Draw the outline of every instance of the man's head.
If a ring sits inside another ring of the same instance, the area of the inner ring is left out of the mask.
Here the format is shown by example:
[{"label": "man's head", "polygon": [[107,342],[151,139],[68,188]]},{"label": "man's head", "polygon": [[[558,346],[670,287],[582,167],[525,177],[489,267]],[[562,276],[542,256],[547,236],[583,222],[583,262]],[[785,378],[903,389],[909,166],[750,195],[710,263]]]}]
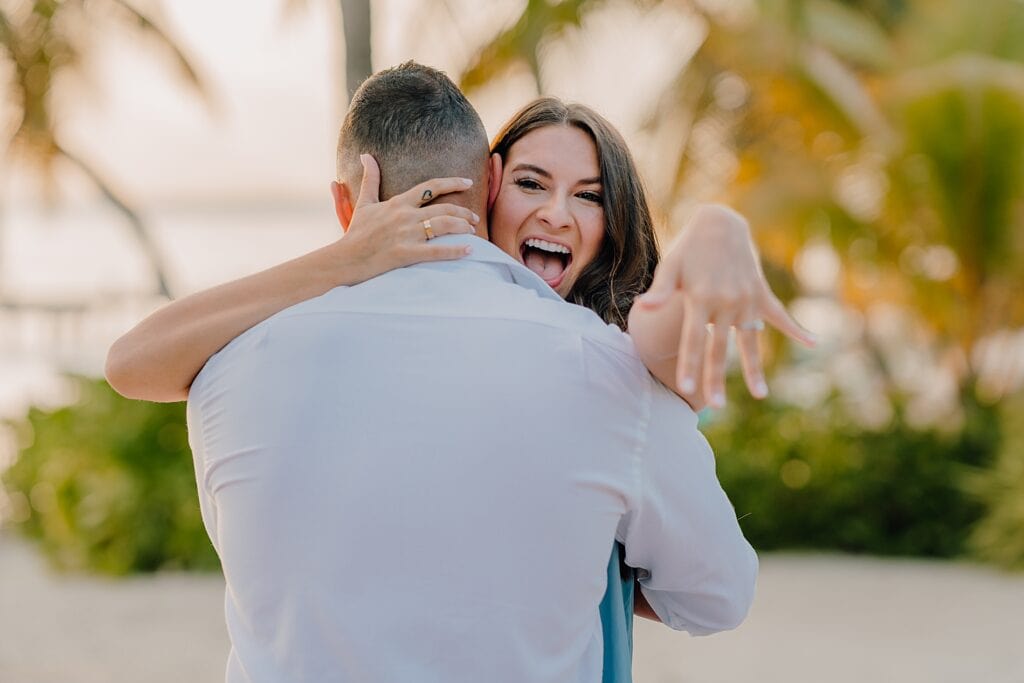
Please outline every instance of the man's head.
[{"label": "man's head", "polygon": [[362,177],[360,154],[370,154],[377,160],[381,174],[380,199],[385,200],[431,178],[446,177],[465,177],[474,180],[474,185],[467,191],[458,195],[446,195],[442,201],[462,204],[482,214],[486,203],[488,180],[488,143],[485,129],[476,111],[455,84],[443,72],[412,62],[378,72],[366,80],[354,95],[340,132],[337,153],[337,173],[341,197],[336,190],[335,200],[355,202]]}]

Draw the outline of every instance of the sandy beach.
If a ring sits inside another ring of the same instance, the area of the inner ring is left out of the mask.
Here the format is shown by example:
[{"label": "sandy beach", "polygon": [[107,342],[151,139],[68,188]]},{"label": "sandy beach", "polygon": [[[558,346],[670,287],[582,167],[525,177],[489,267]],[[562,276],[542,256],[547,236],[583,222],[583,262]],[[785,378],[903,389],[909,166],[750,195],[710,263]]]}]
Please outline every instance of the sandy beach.
[{"label": "sandy beach", "polygon": [[[748,621],[736,631],[697,639],[642,620],[637,624],[635,678],[638,683],[732,683],[896,681],[903,683],[1024,683],[1024,575],[1010,575],[972,564],[820,555],[764,554],[757,598]],[[219,576],[170,573],[116,580],[54,574],[28,545],[8,535],[0,535],[0,683],[214,683],[222,679],[228,645],[222,617],[223,582]]]}]

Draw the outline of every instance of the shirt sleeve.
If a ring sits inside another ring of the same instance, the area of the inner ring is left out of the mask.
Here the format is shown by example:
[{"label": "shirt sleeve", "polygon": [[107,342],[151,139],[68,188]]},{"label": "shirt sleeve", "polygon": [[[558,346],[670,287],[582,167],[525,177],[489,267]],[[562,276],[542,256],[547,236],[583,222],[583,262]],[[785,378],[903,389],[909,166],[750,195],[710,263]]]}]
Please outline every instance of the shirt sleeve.
[{"label": "shirt sleeve", "polygon": [[620,523],[618,535],[626,548],[626,563],[637,569],[642,592],[662,622],[674,629],[700,636],[734,628],[745,619],[753,598],[758,566],[757,555],[742,534],[734,509],[720,485],[715,470],[714,454],[697,427],[696,414],[680,399],[659,384],[654,388],[646,442],[638,460],[638,492],[633,505]]}]

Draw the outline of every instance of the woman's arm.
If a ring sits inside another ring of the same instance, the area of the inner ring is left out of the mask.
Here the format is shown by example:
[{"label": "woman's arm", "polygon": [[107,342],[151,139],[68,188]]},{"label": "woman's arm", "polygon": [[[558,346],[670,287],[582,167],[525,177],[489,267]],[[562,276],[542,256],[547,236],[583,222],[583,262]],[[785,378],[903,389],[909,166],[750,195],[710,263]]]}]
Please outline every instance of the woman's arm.
[{"label": "woman's arm", "polygon": [[239,334],[287,307],[322,294],[336,286],[365,279],[358,260],[350,258],[344,240],[256,274],[212,288],[170,303],[153,313],[116,341],[108,352],[105,371],[106,379],[116,391],[127,398],[164,402],[186,400],[192,381],[209,358]]},{"label": "woman's arm", "polygon": [[650,605],[647,599],[642,592],[641,587],[638,581],[634,579],[634,615],[638,616],[661,623],[661,619]]},{"label": "woman's arm", "polygon": [[466,254],[465,246],[428,245],[422,221],[429,219],[435,235],[473,232],[479,219],[468,209],[451,204],[421,206],[424,191],[430,189],[433,197],[467,189],[462,178],[431,180],[380,204],[376,200],[380,175],[375,162],[367,158],[359,200],[345,236],[335,242],[275,267],[198,293],[170,303],[150,315],[114,343],[108,353],[105,372],[109,384],[124,397],[161,402],[186,400],[191,383],[210,357],[243,332],[289,306],[320,295],[338,286],[356,284],[390,270],[417,262],[458,258]]},{"label": "woman's arm", "polygon": [[[765,280],[747,222],[741,215],[723,205],[700,206],[659,265],[651,289],[639,298],[630,311],[628,328],[640,355],[653,375],[684,398],[697,411],[707,402],[716,407],[724,406],[726,354],[730,329],[734,326],[747,387],[753,396],[761,398],[767,395],[758,346],[759,324],[767,322],[795,340],[809,346],[814,344],[814,336],[793,320]],[[713,326],[709,342],[707,328],[708,322]]]}]

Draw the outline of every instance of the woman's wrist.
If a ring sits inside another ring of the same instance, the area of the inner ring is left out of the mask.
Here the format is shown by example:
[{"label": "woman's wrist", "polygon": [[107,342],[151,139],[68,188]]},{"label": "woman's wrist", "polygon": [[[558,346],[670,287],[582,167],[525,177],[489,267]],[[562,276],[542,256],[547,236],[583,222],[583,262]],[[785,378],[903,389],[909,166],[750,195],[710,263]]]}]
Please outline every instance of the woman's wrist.
[{"label": "woman's wrist", "polygon": [[356,243],[344,237],[314,252],[316,264],[312,271],[314,281],[325,291],[341,286],[350,286],[362,283],[373,275],[366,273],[367,259],[356,253]]}]

